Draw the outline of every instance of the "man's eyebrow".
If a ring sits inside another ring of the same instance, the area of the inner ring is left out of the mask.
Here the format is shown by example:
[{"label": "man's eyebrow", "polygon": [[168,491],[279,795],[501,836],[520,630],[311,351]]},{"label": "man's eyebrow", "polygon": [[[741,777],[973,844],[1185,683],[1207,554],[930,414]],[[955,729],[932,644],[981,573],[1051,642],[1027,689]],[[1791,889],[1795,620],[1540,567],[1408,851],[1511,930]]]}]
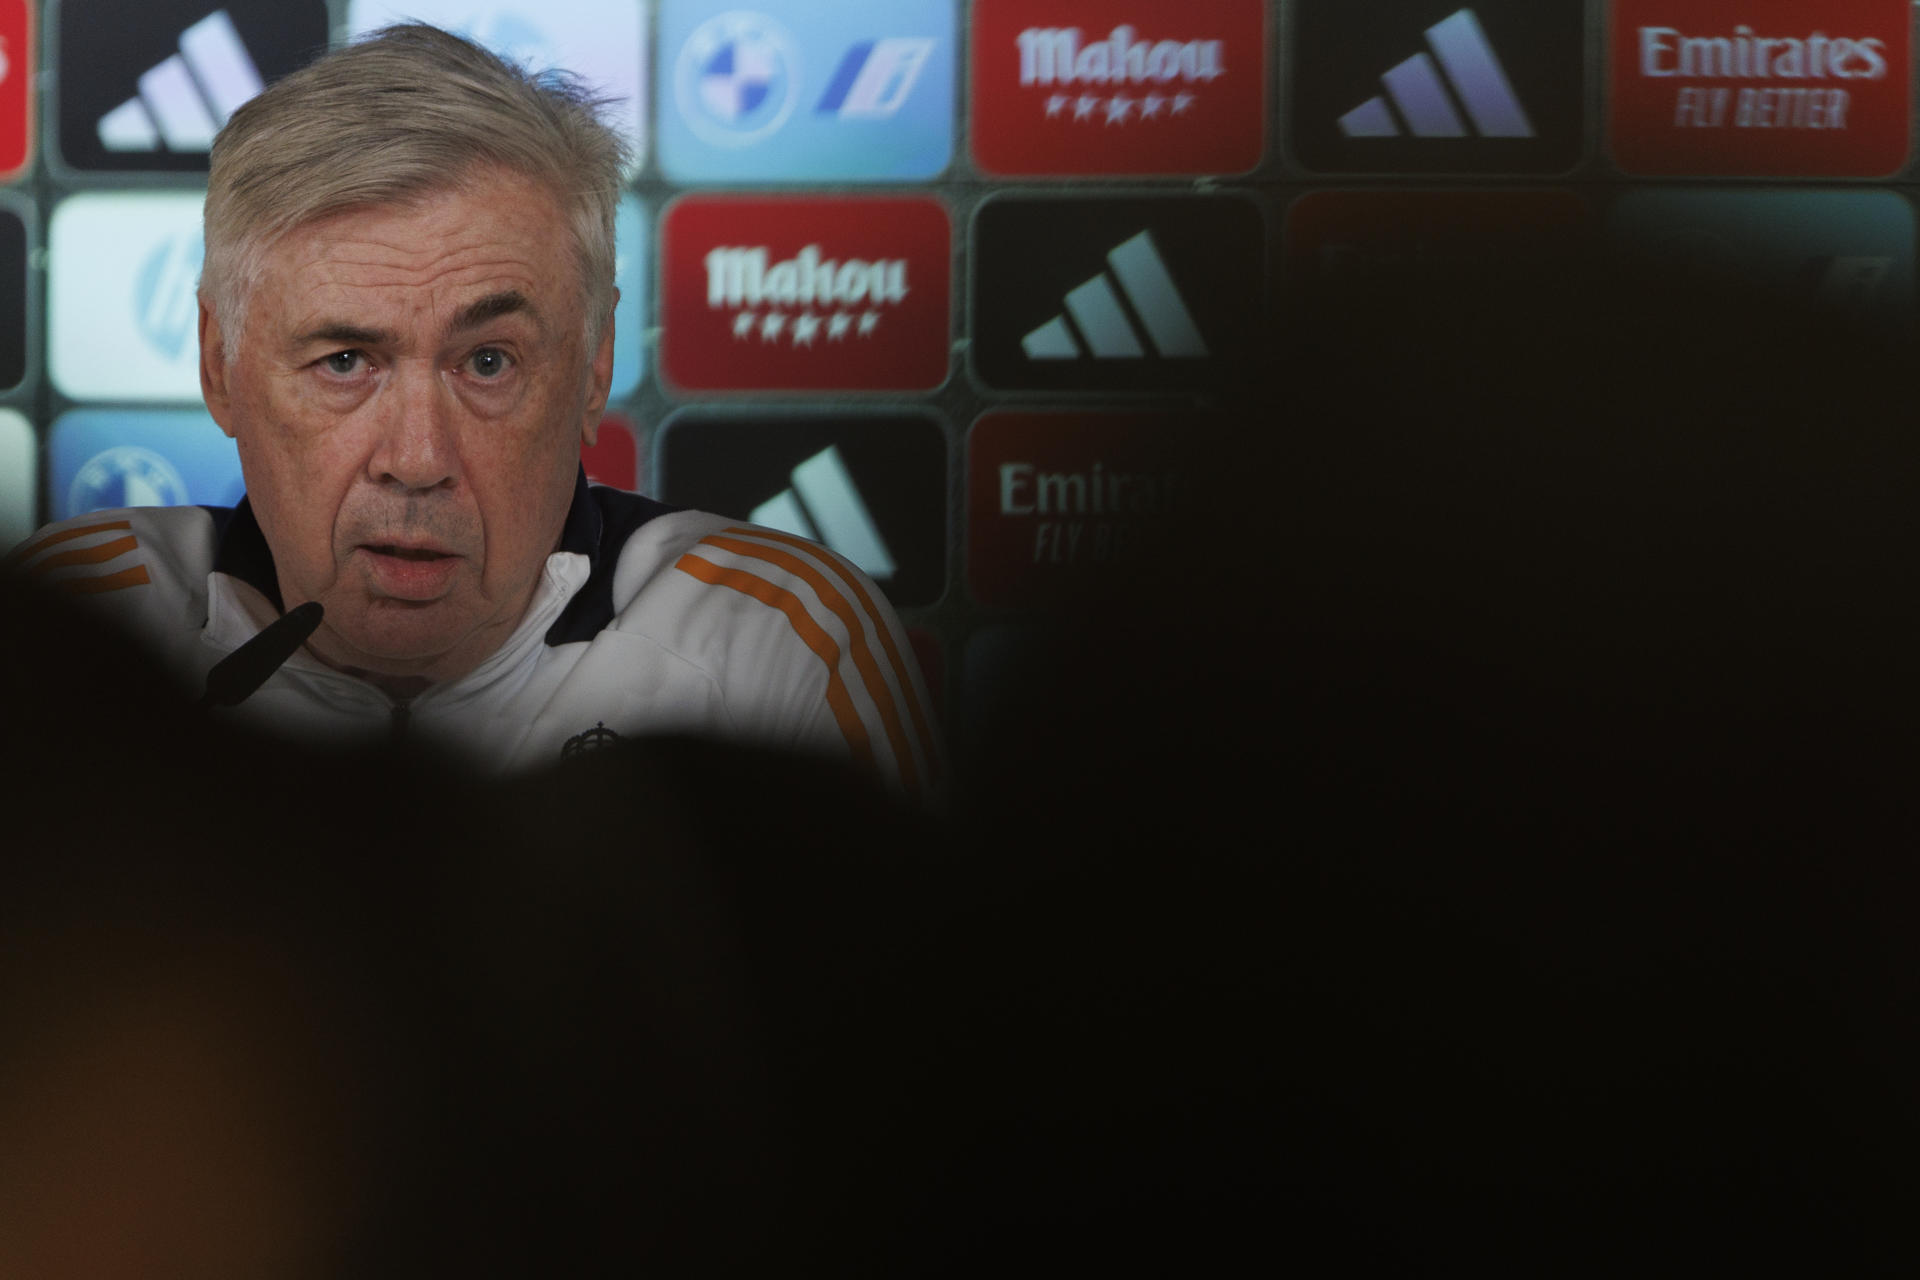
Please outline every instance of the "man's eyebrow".
[{"label": "man's eyebrow", "polygon": [[383,330],[372,329],[341,322],[329,322],[299,335],[293,340],[297,347],[323,342],[345,346],[384,346],[393,344],[393,335]]},{"label": "man's eyebrow", "polygon": [[[507,290],[487,295],[470,304],[457,313],[449,327],[450,334],[478,327],[496,318],[511,314],[523,314],[543,329],[538,311],[527,297],[518,290]],[[294,341],[299,346],[322,342],[344,346],[388,347],[398,341],[391,332],[336,321],[324,323],[297,336]]]},{"label": "man's eyebrow", "polygon": [[524,314],[538,327],[542,327],[539,313],[527,297],[518,290],[508,290],[488,295],[468,305],[457,314],[449,328],[449,332],[455,333],[481,326],[491,320],[510,314]]}]

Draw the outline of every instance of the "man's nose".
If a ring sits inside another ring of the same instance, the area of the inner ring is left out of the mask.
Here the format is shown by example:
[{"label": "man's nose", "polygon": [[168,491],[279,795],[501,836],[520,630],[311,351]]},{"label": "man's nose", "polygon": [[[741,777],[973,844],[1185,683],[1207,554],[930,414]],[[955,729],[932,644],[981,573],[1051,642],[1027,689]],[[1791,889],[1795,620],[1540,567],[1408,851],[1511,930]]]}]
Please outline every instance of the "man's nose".
[{"label": "man's nose", "polygon": [[449,397],[430,361],[402,361],[390,370],[378,410],[379,439],[369,463],[371,478],[378,483],[394,482],[409,490],[427,490],[452,483],[458,476],[458,452]]}]

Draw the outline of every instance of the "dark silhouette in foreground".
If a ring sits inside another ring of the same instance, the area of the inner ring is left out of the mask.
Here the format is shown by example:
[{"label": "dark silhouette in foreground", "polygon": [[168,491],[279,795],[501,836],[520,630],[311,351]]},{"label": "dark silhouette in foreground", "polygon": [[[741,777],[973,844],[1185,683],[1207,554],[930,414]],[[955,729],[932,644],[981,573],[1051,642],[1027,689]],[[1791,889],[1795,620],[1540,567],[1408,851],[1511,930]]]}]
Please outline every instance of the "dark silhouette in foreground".
[{"label": "dark silhouette in foreground", "polygon": [[1297,378],[1230,406],[1246,429],[1204,483],[1212,502],[1114,597],[1055,620],[1056,650],[989,708],[951,819],[910,813],[832,766],[691,741],[633,742],[508,785],[480,787],[413,756],[350,760],[237,737],[187,710],[135,653],[19,583],[2,586],[11,830],[0,895],[0,1132],[0,1272],[240,1275],[756,1273],[967,1274],[1011,1267],[1485,1267],[1560,1272],[1768,1260],[1852,1270],[1876,1264],[1916,1209],[1912,762],[1916,461],[1890,351],[1828,330],[1772,299],[1493,281],[1440,345],[1351,343],[1375,307],[1441,304],[1414,280],[1280,342]]}]

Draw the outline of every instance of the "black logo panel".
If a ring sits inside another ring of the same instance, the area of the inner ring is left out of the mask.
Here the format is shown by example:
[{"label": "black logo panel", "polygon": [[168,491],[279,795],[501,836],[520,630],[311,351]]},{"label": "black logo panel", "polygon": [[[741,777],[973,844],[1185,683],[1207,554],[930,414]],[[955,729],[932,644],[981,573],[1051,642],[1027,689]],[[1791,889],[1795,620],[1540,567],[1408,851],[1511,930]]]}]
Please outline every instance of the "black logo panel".
[{"label": "black logo panel", "polygon": [[1439,173],[1564,172],[1579,161],[1583,146],[1584,4],[1573,0],[1297,0],[1291,42],[1293,148],[1301,165],[1326,172]]},{"label": "black logo panel", "polygon": [[1237,197],[1110,200],[990,199],[976,214],[973,262],[973,358],[977,375],[990,386],[1013,389],[1116,391],[1203,391],[1228,388],[1243,377],[1260,337],[1264,272],[1263,222],[1257,206]]},{"label": "black logo panel", "polygon": [[308,63],[328,46],[328,17],[323,0],[152,0],[138,5],[121,0],[60,0],[56,21],[59,154],[67,167],[89,171],[205,172],[212,138],[234,110],[273,80]]},{"label": "black logo panel", "polygon": [[682,411],[665,423],[656,447],[654,488],[659,499],[790,532],[828,547],[865,569],[897,608],[919,607],[938,601],[946,585],[947,443],[937,422],[920,415],[842,417],[714,414]]},{"label": "black logo panel", "polygon": [[29,327],[27,312],[27,231],[21,216],[11,208],[0,208],[0,391],[17,387],[25,376]]}]

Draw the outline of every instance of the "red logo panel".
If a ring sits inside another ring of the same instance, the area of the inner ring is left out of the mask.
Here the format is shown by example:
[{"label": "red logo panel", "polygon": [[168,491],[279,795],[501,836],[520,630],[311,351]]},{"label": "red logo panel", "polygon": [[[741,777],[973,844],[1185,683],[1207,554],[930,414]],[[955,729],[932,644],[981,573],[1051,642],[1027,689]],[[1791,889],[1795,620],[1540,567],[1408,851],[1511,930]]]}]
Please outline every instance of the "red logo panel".
[{"label": "red logo panel", "polygon": [[595,444],[582,447],[582,464],[589,482],[633,492],[639,491],[637,444],[631,423],[623,416],[614,414],[603,417],[598,427]]},{"label": "red logo panel", "polygon": [[26,167],[30,153],[32,126],[31,112],[35,54],[29,0],[0,0],[0,180],[10,180]]},{"label": "red logo panel", "polygon": [[1351,297],[1355,288],[1380,279],[1394,285],[1455,281],[1467,288],[1493,274],[1553,269],[1587,247],[1588,211],[1584,200],[1569,191],[1533,190],[1438,190],[1316,191],[1297,201],[1288,212],[1286,231],[1288,277],[1295,290]]},{"label": "red logo panel", "polygon": [[971,126],[974,154],[981,168],[995,174],[1235,174],[1257,167],[1265,144],[1266,52],[1264,0],[1117,0],[977,0],[973,12]]},{"label": "red logo panel", "polygon": [[1070,603],[1088,593],[1117,588],[1140,558],[1163,552],[1187,493],[1183,488],[1213,433],[1207,419],[1166,413],[994,412],[983,415],[970,430],[968,453],[968,581],[975,600],[993,607],[1031,607]]},{"label": "red logo panel", "polygon": [[943,206],[932,198],[790,198],[688,197],[673,204],[662,221],[662,370],[668,381],[692,390],[923,390],[936,388],[947,379],[950,351],[951,222]]},{"label": "red logo panel", "polygon": [[1614,158],[1625,171],[1642,174],[1879,177],[1903,166],[1909,150],[1910,11],[1908,0],[1617,0],[1611,7],[1611,135]]}]

